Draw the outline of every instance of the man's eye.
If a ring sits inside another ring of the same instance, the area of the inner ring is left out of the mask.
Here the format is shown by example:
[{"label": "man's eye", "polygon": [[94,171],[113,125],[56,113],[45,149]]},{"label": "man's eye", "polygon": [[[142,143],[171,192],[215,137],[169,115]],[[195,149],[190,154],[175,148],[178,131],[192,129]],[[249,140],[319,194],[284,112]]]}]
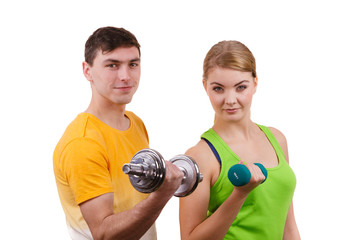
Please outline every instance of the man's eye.
[{"label": "man's eye", "polygon": [[106,67],[111,68],[116,68],[118,66],[115,64],[109,64],[107,65],[106,66]]},{"label": "man's eye", "polygon": [[137,63],[130,63],[130,67],[136,67],[140,64]]}]

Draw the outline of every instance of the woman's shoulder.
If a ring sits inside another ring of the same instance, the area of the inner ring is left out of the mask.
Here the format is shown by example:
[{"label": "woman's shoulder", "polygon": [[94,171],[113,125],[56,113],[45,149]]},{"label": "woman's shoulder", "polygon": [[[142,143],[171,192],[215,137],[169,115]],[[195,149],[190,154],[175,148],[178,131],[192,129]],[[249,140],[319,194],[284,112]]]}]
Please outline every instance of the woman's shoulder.
[{"label": "woman's shoulder", "polygon": [[276,139],[284,153],[287,161],[288,161],[288,150],[287,141],[285,136],[281,131],[276,128],[272,127],[268,127],[269,129],[272,133]]},{"label": "woman's shoulder", "polygon": [[285,142],[284,141],[286,142],[286,139],[285,135],[278,129],[274,127],[268,127],[268,128],[272,133],[275,137],[279,143],[281,142]]},{"label": "woman's shoulder", "polygon": [[217,161],[213,153],[208,145],[205,141],[201,139],[197,144],[187,150],[185,154],[193,158],[200,166],[203,165],[204,165],[208,166],[214,164],[212,163],[217,164]]},{"label": "woman's shoulder", "polygon": [[185,154],[193,157],[197,157],[202,158],[207,157],[209,153],[210,153],[209,148],[207,144],[204,140],[200,140],[197,144],[191,147],[187,150]]},{"label": "woman's shoulder", "polygon": [[189,156],[194,159],[194,160],[198,165],[201,173],[203,174],[204,178],[203,182],[209,182],[209,184],[213,185],[216,181],[217,177],[219,174],[219,164],[215,156],[208,145],[205,141],[201,139],[197,144],[187,150],[185,154]]}]

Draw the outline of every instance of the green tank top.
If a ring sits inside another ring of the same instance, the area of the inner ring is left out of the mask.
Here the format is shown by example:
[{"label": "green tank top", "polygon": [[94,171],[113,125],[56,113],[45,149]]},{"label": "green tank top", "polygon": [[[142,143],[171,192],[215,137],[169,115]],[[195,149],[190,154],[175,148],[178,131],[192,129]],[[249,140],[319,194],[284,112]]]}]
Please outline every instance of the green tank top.
[{"label": "green tank top", "polygon": [[[224,239],[279,240],[283,239],[283,233],[288,210],[290,206],[295,188],[296,182],[295,174],[286,161],[285,156],[279,144],[274,136],[268,128],[264,126],[258,125],[260,129],[264,132],[276,152],[278,159],[278,166],[271,168],[267,168],[268,174],[267,180],[262,184],[257,187],[249,194],[237,216],[225,236]],[[208,216],[215,212],[220,205],[227,199],[232,192],[234,187],[228,179],[227,174],[231,166],[238,163],[240,159],[220,137],[213,129],[209,129],[201,137],[205,139],[212,144],[219,156],[221,160],[221,170],[217,180],[210,190],[210,199],[208,209]]]}]

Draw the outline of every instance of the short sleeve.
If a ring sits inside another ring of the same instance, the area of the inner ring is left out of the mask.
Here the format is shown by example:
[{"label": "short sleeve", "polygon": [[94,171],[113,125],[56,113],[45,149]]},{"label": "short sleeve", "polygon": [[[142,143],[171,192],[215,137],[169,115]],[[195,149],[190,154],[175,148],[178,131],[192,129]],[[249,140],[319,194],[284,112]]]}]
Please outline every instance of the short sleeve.
[{"label": "short sleeve", "polygon": [[78,138],[70,142],[64,149],[61,155],[60,165],[63,173],[67,180],[71,189],[72,189],[76,203],[79,204],[93,198],[109,192],[113,192],[113,188],[109,171],[109,161],[105,149],[100,144],[93,140],[85,137]]}]

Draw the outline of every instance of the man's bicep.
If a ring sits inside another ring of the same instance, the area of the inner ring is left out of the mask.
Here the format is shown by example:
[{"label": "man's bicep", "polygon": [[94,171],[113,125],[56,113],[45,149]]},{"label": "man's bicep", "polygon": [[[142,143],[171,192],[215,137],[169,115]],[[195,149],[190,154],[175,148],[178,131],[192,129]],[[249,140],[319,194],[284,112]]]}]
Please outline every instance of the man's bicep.
[{"label": "man's bicep", "polygon": [[90,229],[92,234],[96,236],[100,234],[101,235],[104,228],[103,224],[105,219],[113,214],[113,205],[114,193],[107,193],[91,199],[79,204],[80,209],[84,218]]},{"label": "man's bicep", "polygon": [[63,170],[68,181],[69,185],[73,192],[75,200],[78,204],[106,193],[113,192],[107,157],[101,147],[93,142],[86,139],[79,139],[68,145],[64,151],[62,156],[63,166]]}]

